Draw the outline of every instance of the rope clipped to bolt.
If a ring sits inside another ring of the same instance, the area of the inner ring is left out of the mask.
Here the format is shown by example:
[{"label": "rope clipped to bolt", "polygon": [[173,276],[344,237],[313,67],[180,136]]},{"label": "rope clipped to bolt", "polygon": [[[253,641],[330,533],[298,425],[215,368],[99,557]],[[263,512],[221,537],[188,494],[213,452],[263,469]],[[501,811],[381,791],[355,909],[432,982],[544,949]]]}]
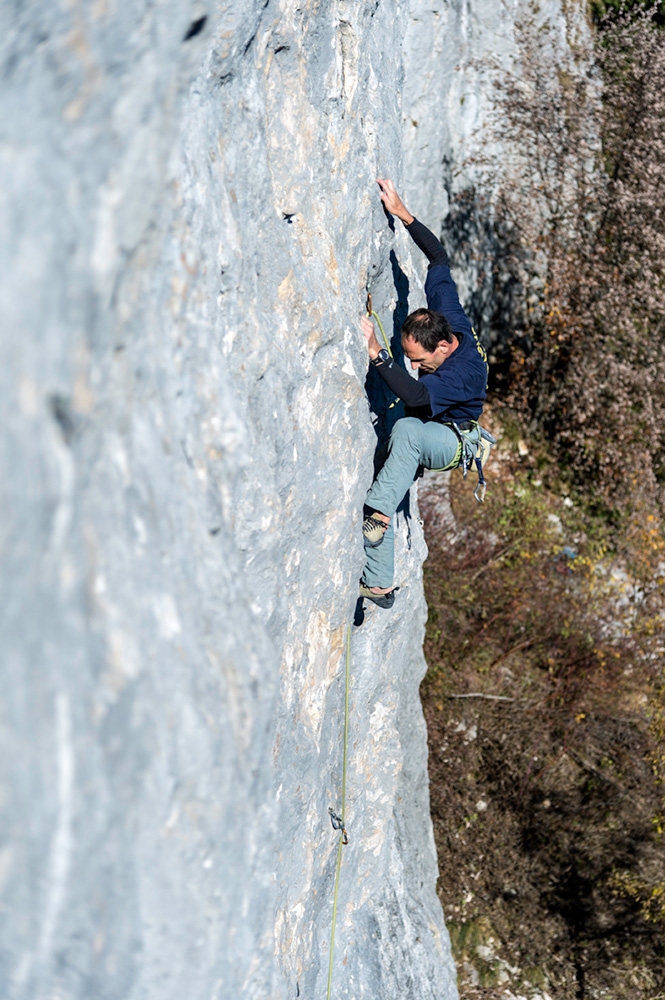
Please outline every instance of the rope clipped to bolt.
[{"label": "rope clipped to bolt", "polygon": [[385,346],[390,356],[393,357],[392,351],[390,345],[380,318],[377,313],[373,311],[372,296],[369,290],[367,294],[366,307],[367,315],[371,318],[376,319],[385,344]]},{"label": "rope clipped to bolt", "polygon": [[[373,311],[372,296],[368,289],[367,295],[366,306],[367,315],[371,318],[375,318],[377,322],[384,341],[385,346],[391,358],[393,358],[393,354],[390,345],[380,318],[377,313]],[[392,409],[400,402],[400,398],[396,397],[393,402],[389,405],[388,409]]]}]

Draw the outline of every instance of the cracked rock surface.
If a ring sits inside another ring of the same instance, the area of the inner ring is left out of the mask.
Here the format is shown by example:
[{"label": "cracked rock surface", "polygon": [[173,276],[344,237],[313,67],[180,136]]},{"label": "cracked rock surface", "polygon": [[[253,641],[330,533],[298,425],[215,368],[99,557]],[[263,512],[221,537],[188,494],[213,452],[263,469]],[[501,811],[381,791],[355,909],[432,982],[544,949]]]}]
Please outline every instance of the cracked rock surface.
[{"label": "cracked rock surface", "polygon": [[[0,995],[17,1000],[142,1000],[310,997],[326,995],[336,843],[327,810],[340,808],[346,630],[352,622],[363,558],[359,523],[375,445],[394,417],[376,384],[365,385],[367,361],[358,326],[368,282],[389,338],[423,297],[405,231],[388,225],[373,184],[377,174],[404,182],[401,104],[404,78],[415,70],[401,58],[410,14],[407,2],[314,1],[98,3],[26,4],[3,15],[4,114],[0,124],[1,300],[2,309],[1,602],[3,701],[1,710]],[[425,550],[414,497],[397,519],[397,582],[403,585],[392,613],[371,607],[351,638],[349,770],[334,972],[334,996],[452,1000],[456,995],[448,938],[435,892],[436,862],[429,818],[424,724],[418,698],[425,612],[420,569]]]}]

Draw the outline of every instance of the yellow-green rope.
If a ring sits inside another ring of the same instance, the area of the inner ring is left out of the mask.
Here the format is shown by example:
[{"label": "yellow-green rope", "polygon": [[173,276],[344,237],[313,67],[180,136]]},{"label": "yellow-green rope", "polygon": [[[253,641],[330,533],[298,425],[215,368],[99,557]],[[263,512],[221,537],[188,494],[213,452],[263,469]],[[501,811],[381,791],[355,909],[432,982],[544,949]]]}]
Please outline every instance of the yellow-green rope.
[{"label": "yellow-green rope", "polygon": [[387,350],[391,357],[393,357],[392,351],[381,321],[380,318],[376,312],[372,311],[370,314],[371,317],[375,318],[378,324],[380,330]]},{"label": "yellow-green rope", "polygon": [[389,342],[380,318],[377,313],[373,309],[372,296],[369,290],[369,285],[368,288],[366,303],[366,309],[368,317],[376,319],[384,341],[385,346],[391,358],[393,356]]},{"label": "yellow-green rope", "polygon": [[[341,813],[342,820],[345,820],[348,743],[350,670],[350,644],[351,630],[350,625],[347,629],[346,644],[344,729]],[[327,991],[327,1000],[330,1000],[332,987],[334,947],[340,872],[343,846],[345,838],[345,831],[341,830],[339,838],[334,890],[328,978]]]}]

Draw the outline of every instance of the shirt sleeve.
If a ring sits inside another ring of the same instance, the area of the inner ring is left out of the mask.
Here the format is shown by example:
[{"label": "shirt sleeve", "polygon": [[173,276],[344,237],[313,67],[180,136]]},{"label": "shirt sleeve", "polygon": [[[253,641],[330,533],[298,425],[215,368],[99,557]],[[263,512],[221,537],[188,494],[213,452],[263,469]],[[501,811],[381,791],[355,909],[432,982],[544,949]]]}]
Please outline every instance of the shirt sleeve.
[{"label": "shirt sleeve", "polygon": [[441,243],[432,232],[417,219],[415,217],[412,222],[406,228],[417,247],[425,254],[429,262],[430,267],[441,265],[449,266],[450,262],[446,251]]},{"label": "shirt sleeve", "polygon": [[454,332],[464,332],[472,335],[472,326],[461,305],[456,286],[450,271],[450,262],[445,248],[429,229],[416,218],[406,228],[415,244],[426,256],[429,262],[428,274],[425,284],[425,290],[428,308],[445,316],[450,323]]},{"label": "shirt sleeve", "polygon": [[451,325],[453,332],[461,332],[473,337],[472,326],[459,300],[457,289],[448,265],[434,265],[429,268],[425,285],[425,291],[428,308],[444,315]]},{"label": "shirt sleeve", "polygon": [[410,408],[430,407],[430,395],[428,389],[417,379],[411,377],[401,366],[392,359],[375,367],[391,390]]}]

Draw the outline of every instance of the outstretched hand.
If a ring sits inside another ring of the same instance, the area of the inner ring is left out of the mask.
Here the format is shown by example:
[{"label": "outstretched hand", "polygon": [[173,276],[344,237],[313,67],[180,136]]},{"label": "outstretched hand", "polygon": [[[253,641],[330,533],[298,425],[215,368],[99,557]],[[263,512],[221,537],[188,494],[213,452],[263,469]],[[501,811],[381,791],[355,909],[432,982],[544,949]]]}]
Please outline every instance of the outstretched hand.
[{"label": "outstretched hand", "polygon": [[386,210],[391,214],[396,216],[408,226],[415,219],[408,211],[398,194],[391,179],[377,179],[377,183],[380,188],[380,196]]}]

